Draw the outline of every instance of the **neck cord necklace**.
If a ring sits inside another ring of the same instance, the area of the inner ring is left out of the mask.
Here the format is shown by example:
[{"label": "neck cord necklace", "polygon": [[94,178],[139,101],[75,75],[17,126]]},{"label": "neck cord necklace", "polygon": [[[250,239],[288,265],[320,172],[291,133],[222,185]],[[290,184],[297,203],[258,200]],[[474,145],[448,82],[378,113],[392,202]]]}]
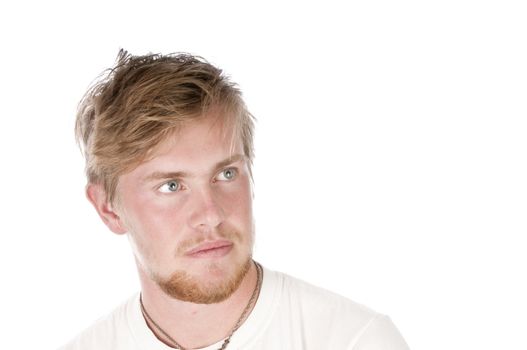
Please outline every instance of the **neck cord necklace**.
[{"label": "neck cord necklace", "polygon": [[[242,312],[235,325],[230,332],[228,336],[224,341],[221,346],[219,350],[224,350],[229,343],[231,338],[235,331],[239,328],[246,317],[257,297],[261,288],[263,277],[263,270],[260,264],[254,261],[256,267],[257,273],[257,280],[255,288],[248,303]],[[140,304],[142,313],[144,317],[148,319],[157,330],[173,344],[170,344],[178,349],[185,350],[187,349],[183,347],[156,323],[147,312],[144,306],[142,299],[142,295],[140,295]]]}]

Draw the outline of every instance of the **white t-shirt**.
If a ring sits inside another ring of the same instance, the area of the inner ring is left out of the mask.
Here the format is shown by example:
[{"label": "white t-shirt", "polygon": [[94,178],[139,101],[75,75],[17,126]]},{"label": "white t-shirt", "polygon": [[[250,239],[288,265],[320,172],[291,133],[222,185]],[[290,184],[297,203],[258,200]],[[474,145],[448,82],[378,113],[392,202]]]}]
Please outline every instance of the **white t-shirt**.
[{"label": "white t-shirt", "polygon": [[[281,273],[264,269],[264,277],[258,301],[247,319],[232,337],[227,349],[276,350],[282,349],[287,350],[299,349],[306,350],[408,350],[408,346],[390,319],[348,299]],[[101,319],[59,350],[167,350],[172,349],[157,339],[147,325],[141,313],[138,293],[107,316]],[[211,350],[220,349],[222,341],[202,349]]]}]

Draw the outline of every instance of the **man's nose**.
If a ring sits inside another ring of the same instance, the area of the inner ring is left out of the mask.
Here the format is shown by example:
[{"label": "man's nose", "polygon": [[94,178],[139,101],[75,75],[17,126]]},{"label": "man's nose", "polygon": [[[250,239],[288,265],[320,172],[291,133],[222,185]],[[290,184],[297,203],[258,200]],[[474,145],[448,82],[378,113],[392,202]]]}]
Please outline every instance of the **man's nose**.
[{"label": "man's nose", "polygon": [[218,194],[214,192],[214,188],[209,187],[193,192],[193,206],[189,221],[190,226],[199,230],[208,230],[218,226],[225,220],[225,212],[221,205],[221,202]]}]

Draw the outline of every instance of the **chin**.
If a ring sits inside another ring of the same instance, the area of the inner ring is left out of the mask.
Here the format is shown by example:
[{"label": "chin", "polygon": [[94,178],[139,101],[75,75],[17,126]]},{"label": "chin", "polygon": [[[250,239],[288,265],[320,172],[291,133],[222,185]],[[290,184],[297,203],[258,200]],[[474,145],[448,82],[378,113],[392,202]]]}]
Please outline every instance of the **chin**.
[{"label": "chin", "polygon": [[200,304],[209,304],[222,302],[231,296],[237,290],[250,268],[252,263],[252,256],[248,255],[245,259],[238,263],[223,261],[216,262],[212,261],[205,262],[201,269],[205,269],[200,273],[195,273],[185,270],[178,270],[173,273],[167,279],[153,278],[162,291],[171,297],[182,301]]}]

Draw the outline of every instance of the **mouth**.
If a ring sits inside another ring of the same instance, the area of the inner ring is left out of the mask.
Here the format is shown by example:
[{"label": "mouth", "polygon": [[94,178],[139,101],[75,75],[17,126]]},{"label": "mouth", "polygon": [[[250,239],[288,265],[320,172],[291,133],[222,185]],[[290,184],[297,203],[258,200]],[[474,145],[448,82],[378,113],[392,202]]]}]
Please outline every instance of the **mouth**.
[{"label": "mouth", "polygon": [[219,241],[206,242],[195,247],[186,252],[185,255],[192,258],[212,258],[221,257],[227,255],[231,251],[233,247],[233,243],[229,241],[223,240],[217,240]]}]

